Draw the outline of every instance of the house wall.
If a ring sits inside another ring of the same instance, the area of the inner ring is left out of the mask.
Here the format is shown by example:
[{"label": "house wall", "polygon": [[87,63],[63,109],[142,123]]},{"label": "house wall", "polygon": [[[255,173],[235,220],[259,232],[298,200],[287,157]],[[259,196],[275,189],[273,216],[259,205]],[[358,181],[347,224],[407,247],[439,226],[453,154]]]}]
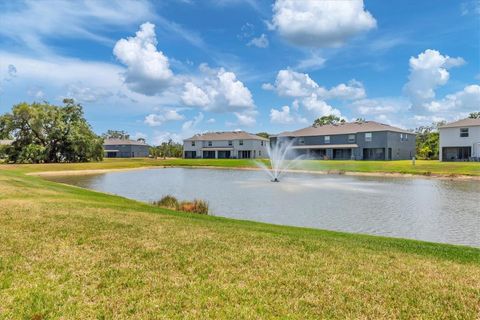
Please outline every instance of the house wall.
[{"label": "house wall", "polygon": [[104,149],[105,151],[112,150],[118,150],[117,154],[117,158],[121,158],[142,157],[148,157],[149,155],[149,146],[145,145],[146,146],[138,145],[104,145]]},{"label": "house wall", "polygon": [[[415,154],[415,142],[416,136],[413,134],[409,134],[403,133],[403,137],[408,137],[402,141],[400,138],[400,133],[387,131],[382,131],[378,132],[372,132],[372,137],[371,141],[365,141],[365,132],[355,133],[355,142],[349,142],[348,138],[349,134],[330,135],[330,143],[325,143],[324,136],[307,136],[303,137],[305,144],[300,144],[300,138],[296,138],[293,145],[320,145],[325,146],[339,144],[357,144],[359,147],[352,150],[352,159],[359,160],[363,160],[363,149],[368,148],[383,148],[388,155],[388,148],[392,148],[392,160],[404,160],[411,159]],[[326,156],[331,159],[333,158],[333,150],[330,148],[326,148]],[[290,138],[286,137],[282,137],[277,140],[289,140]]]},{"label": "house wall", "polygon": [[[404,139],[401,140],[400,133],[396,132],[387,132],[387,147],[392,149],[392,160],[407,160],[411,159],[415,156],[416,152],[416,136],[413,134],[403,134]],[[405,139],[406,135],[407,139]]]},{"label": "house wall", "polygon": [[249,140],[243,140],[243,145],[240,145],[240,139],[235,139],[237,140],[232,140],[232,146],[227,145],[229,140],[212,140],[212,145],[210,146],[208,145],[208,141],[195,141],[195,146],[192,146],[192,140],[187,140],[183,142],[184,150],[184,155],[186,151],[196,151],[197,158],[201,158],[203,155],[203,148],[233,148],[231,153],[231,157],[234,158],[238,157],[238,151],[243,151],[252,150],[252,157],[255,155],[256,158],[263,158],[267,156],[267,145],[268,141],[248,139]]},{"label": "house wall", "polygon": [[[480,142],[480,126],[470,126],[469,129],[469,137],[460,137],[460,127],[452,128],[439,128],[440,138],[440,146],[439,159],[443,162],[442,148],[447,147],[472,147],[472,156],[476,157],[480,157],[480,151],[478,145]],[[462,128],[467,128],[466,126]]]}]

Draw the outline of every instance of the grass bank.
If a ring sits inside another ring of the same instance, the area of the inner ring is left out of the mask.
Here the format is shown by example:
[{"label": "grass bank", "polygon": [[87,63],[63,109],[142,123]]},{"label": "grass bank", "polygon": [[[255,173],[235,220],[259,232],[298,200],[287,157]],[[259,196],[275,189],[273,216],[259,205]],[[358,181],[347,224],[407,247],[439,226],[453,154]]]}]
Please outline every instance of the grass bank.
[{"label": "grass bank", "polygon": [[[23,173],[34,171],[104,168],[131,168],[164,162],[133,161],[110,161],[99,164],[47,165],[0,168],[0,318],[10,319],[91,318],[134,318],[139,319],[170,318],[342,318],[451,318],[474,319],[480,315],[480,249],[405,240],[279,226],[174,212],[123,198],[54,183]],[[227,164],[248,165],[238,161]]]},{"label": "grass bank", "polygon": [[[390,174],[407,174],[429,176],[445,176],[449,177],[462,176],[473,176],[480,177],[480,163],[468,162],[444,162],[425,160],[417,160],[414,166],[410,160],[392,161],[353,161],[331,160],[327,161],[309,160],[299,161],[299,166],[292,168],[297,169],[314,171],[335,172],[385,173]],[[152,159],[143,158],[139,159],[106,159],[100,162],[72,164],[12,165],[0,165],[0,169],[15,169],[24,172],[36,172],[70,170],[97,170],[120,169],[131,169],[144,167],[165,166],[211,166],[229,168],[247,168],[256,167],[254,161],[246,159],[165,159]]]}]

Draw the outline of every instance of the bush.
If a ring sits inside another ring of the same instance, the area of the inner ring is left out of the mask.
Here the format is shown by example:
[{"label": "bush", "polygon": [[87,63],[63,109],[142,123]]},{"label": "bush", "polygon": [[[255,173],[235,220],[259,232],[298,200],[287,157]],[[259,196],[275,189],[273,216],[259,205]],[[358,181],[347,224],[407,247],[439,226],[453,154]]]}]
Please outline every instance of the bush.
[{"label": "bush", "polygon": [[161,200],[153,202],[154,205],[165,208],[180,211],[192,213],[203,214],[207,215],[209,211],[209,206],[207,201],[195,199],[194,201],[185,201],[179,202],[174,196],[168,195],[162,198]]},{"label": "bush", "polygon": [[177,210],[179,206],[179,202],[178,201],[175,197],[170,195],[166,195],[158,201],[153,202],[154,205],[171,209]]},{"label": "bush", "polygon": [[8,146],[2,145],[0,145],[0,160],[7,158],[7,150]]},{"label": "bush", "polygon": [[209,211],[209,206],[207,201],[195,199],[193,202],[185,201],[181,202],[179,206],[178,210],[181,211],[200,214],[205,214],[207,215]]}]

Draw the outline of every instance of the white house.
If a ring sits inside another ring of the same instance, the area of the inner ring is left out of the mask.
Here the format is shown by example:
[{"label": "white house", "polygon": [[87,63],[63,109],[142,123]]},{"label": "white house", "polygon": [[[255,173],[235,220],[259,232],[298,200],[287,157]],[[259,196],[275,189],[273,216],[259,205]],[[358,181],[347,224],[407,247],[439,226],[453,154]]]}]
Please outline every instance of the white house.
[{"label": "white house", "polygon": [[464,161],[473,159],[477,161],[480,157],[480,119],[467,118],[465,119],[450,123],[443,126],[439,127],[440,139],[440,146],[439,155],[441,161]]},{"label": "white house", "polygon": [[188,139],[185,139],[183,143],[184,151],[184,158],[206,158],[221,159],[236,158],[240,159],[249,158],[263,158],[267,156],[267,144],[269,140],[259,136],[242,131],[236,131],[232,132],[213,132],[201,134],[198,134]]}]

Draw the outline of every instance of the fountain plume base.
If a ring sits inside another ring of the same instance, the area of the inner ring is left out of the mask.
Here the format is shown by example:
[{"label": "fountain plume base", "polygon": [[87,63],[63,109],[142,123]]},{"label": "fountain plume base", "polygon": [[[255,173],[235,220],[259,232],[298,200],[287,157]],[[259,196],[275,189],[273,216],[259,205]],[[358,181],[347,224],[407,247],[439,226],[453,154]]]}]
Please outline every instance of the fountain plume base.
[{"label": "fountain plume base", "polygon": [[259,167],[270,176],[271,182],[280,182],[279,178],[282,174],[286,172],[293,166],[298,163],[298,160],[302,159],[305,155],[294,157],[294,151],[292,146],[295,140],[290,140],[282,143],[276,143],[273,145],[267,145],[267,151],[270,162],[270,167],[265,163],[261,161],[256,161],[257,166]]}]

